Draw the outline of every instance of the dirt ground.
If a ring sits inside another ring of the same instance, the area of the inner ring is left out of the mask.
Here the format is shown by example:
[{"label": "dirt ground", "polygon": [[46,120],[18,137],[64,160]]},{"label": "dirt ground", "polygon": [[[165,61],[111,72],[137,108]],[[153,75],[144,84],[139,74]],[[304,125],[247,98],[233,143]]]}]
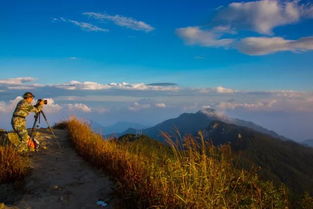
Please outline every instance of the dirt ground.
[{"label": "dirt ground", "polygon": [[[31,153],[32,169],[31,174],[25,179],[25,183],[23,187],[23,193],[19,199],[11,207],[22,209],[99,209],[104,208],[109,209],[114,208],[113,203],[117,201],[112,197],[113,185],[112,181],[100,171],[92,167],[80,157],[79,157],[71,146],[70,142],[67,138],[67,133],[63,130],[55,130],[57,138],[53,138],[51,134],[46,130],[41,130],[37,138],[41,144],[41,148],[39,152]],[[105,207],[97,205],[97,200],[102,200],[109,204]]]}]

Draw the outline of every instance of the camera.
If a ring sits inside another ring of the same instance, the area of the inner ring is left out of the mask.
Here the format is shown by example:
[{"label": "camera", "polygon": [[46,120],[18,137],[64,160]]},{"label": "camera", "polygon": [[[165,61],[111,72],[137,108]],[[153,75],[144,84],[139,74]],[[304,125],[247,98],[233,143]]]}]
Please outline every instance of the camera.
[{"label": "camera", "polygon": [[38,107],[41,101],[43,101],[45,106],[46,105],[48,104],[48,101],[43,99],[38,99],[37,102],[38,103],[34,106]]},{"label": "camera", "polygon": [[38,102],[39,103],[42,101],[44,101],[44,104],[47,105],[48,103],[48,101],[47,100],[39,99]]}]

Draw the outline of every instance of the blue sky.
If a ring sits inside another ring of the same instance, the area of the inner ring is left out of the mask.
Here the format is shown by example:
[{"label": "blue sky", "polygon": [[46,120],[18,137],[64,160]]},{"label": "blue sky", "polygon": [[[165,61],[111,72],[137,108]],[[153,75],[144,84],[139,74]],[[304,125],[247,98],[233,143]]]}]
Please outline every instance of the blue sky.
[{"label": "blue sky", "polygon": [[[220,104],[235,100],[239,93],[246,92],[242,100],[226,110],[233,111],[235,116],[248,118],[265,125],[274,118],[260,119],[260,113],[253,115],[249,104],[261,104],[265,99],[250,92],[297,92],[298,104],[289,96],[289,102],[293,104],[294,108],[282,106],[265,111],[274,111],[299,113],[299,105],[306,107],[311,104],[310,96],[313,89],[312,81],[313,75],[313,7],[309,1],[281,1],[283,0],[244,1],[170,0],[155,0],[147,1],[139,0],[125,1],[117,0],[111,1],[53,0],[39,1],[10,0],[1,2],[0,11],[0,91],[2,104],[8,104],[16,98],[17,94],[27,89],[37,91],[41,97],[49,97],[56,103],[65,104],[64,96],[107,96],[106,84],[128,82],[131,90],[126,96],[141,96],[136,100],[126,100],[133,103],[118,110],[112,111],[108,102],[96,103],[91,100],[75,101],[92,108],[105,107],[109,111],[104,111],[108,119],[99,122],[106,123],[114,120],[128,120],[118,115],[123,111],[133,110],[130,105],[147,103],[154,108],[156,103],[162,108],[150,110],[148,116],[142,113],[142,118],[148,117],[152,120],[140,120],[136,122],[154,123],[186,111],[185,107],[194,105],[189,112],[213,103],[225,110],[225,106]],[[212,90],[207,92],[226,93],[216,90],[218,87],[225,88],[228,96],[222,95],[219,101],[209,100],[189,105],[190,96],[199,96],[193,89]],[[152,86],[141,87],[139,93],[135,84],[149,84],[152,83],[172,83],[173,89],[148,89]],[[186,97],[184,101],[179,95],[172,102],[167,98],[160,100],[166,91],[170,91],[177,88]],[[282,104],[283,99],[276,99],[276,93],[269,96],[268,100],[277,100],[277,105]],[[289,129],[290,125],[282,126],[278,120],[276,130]],[[313,132],[308,132],[300,138],[313,137]],[[250,110],[245,113],[237,109],[246,107]],[[116,96],[122,97],[126,94],[114,92]],[[115,91],[123,91],[122,87],[114,87]],[[75,85],[71,92],[67,85]],[[46,96],[42,89],[50,89]],[[280,117],[283,122],[285,116],[281,112]],[[175,103],[170,110],[168,103]],[[94,82],[91,86],[84,82]],[[159,100],[153,105],[151,100]],[[70,81],[82,82],[74,84]],[[231,93],[226,90],[231,88]]]},{"label": "blue sky", "polygon": [[[216,9],[222,6],[226,7],[231,1],[191,1],[186,1],[123,1],[3,1],[1,8],[1,18],[6,21],[1,21],[1,41],[0,60],[5,72],[1,72],[2,77],[14,77],[18,73],[26,73],[45,82],[53,83],[62,82],[70,77],[74,80],[83,80],[88,79],[100,82],[116,82],[121,81],[136,82],[140,81],[147,82],[165,81],[178,83],[185,86],[225,85],[233,88],[248,89],[287,89],[312,90],[311,80],[307,78],[312,76],[312,51],[296,53],[289,51],[260,56],[253,56],[241,53],[234,49],[227,49],[215,47],[206,47],[195,45],[187,45],[177,36],[176,29],[191,26],[203,26],[211,24],[213,18],[220,12]],[[109,21],[99,21],[82,14],[86,12],[91,12],[130,17],[150,25],[155,29],[149,32],[138,31],[116,25]],[[312,35],[312,28],[313,19],[304,18],[294,23],[287,24],[272,29],[276,33],[271,36],[279,36],[289,39],[297,39]],[[86,22],[110,30],[106,32],[85,31],[73,24],[60,21],[56,22],[52,19],[61,17],[82,22]],[[235,37],[244,37],[249,33],[254,36],[259,34],[253,31],[238,32]],[[263,80],[252,86],[242,80],[259,80]],[[176,77],[177,72],[187,76]],[[59,78],[53,76],[56,72],[60,74]]]}]

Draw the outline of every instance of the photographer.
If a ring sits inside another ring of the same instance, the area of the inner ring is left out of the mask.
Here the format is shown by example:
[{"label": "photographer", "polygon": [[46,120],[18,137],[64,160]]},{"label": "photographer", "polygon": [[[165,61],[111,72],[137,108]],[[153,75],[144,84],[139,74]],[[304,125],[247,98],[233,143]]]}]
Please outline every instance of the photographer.
[{"label": "photographer", "polygon": [[19,101],[14,111],[11,122],[13,129],[17,134],[20,140],[20,144],[18,146],[19,151],[23,152],[26,151],[32,150],[35,146],[33,141],[28,134],[26,126],[26,118],[29,114],[30,112],[39,113],[42,109],[43,105],[46,104],[46,100],[39,100],[37,104],[34,106],[31,104],[35,96],[30,92],[26,92],[23,96],[23,100]]}]

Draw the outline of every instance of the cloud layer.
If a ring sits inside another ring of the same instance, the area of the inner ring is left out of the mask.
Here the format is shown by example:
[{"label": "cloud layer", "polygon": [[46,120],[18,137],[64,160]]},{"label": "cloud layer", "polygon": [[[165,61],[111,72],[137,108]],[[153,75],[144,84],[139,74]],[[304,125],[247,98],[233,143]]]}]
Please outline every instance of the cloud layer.
[{"label": "cloud layer", "polygon": [[[44,109],[52,123],[56,121],[64,120],[71,115],[76,115],[88,119],[110,124],[120,121],[130,121],[149,124],[162,121],[178,115],[184,112],[195,112],[204,107],[211,107],[222,113],[239,113],[243,114],[239,118],[245,119],[243,115],[259,115],[260,119],[265,115],[269,115],[265,125],[270,128],[273,127],[268,125],[273,119],[278,120],[275,114],[283,114],[278,118],[281,118],[280,124],[290,121],[299,122],[298,118],[284,118],[288,114],[292,114],[296,116],[303,115],[303,122],[307,121],[309,116],[313,118],[313,92],[306,92],[287,90],[265,91],[250,91],[238,90],[221,86],[200,88],[181,87],[173,83],[156,83],[152,84],[138,83],[129,84],[125,82],[104,84],[91,81],[71,81],[59,84],[53,84],[45,85],[41,84],[35,79],[31,77],[21,77],[0,80],[0,92],[1,96],[0,103],[0,126],[9,127],[11,115],[18,101],[22,99],[21,95],[26,91],[20,87],[30,88],[37,98],[47,98],[48,104]],[[287,131],[304,127],[291,125]],[[304,132],[311,133],[309,129],[303,129]]]},{"label": "cloud layer", "polygon": [[[158,83],[154,84],[136,83],[131,84],[126,82],[105,84],[89,81],[72,81],[59,84],[51,84],[45,85],[33,82],[37,79],[30,77],[19,77],[0,80],[0,90],[6,93],[8,99],[0,104],[1,110],[6,111],[16,104],[16,100],[20,99],[16,93],[23,95],[24,89],[32,89],[41,96],[49,92],[54,95],[54,98],[47,98],[49,105],[47,106],[51,112],[56,112],[66,108],[72,111],[79,110],[85,112],[92,112],[94,107],[90,107],[91,102],[116,102],[129,103],[126,107],[130,110],[137,110],[151,108],[166,108],[177,105],[191,103],[197,103],[197,108],[207,105],[223,110],[240,108],[253,109],[275,109],[303,111],[313,111],[309,106],[313,104],[313,96],[311,92],[288,91],[284,90],[278,91],[268,91],[258,92],[238,90],[221,86],[206,88],[195,88],[181,87],[172,83]],[[55,104],[55,98],[61,99],[63,104]],[[101,112],[108,112],[107,108]],[[196,100],[190,98],[197,98]]]},{"label": "cloud layer", "polygon": [[53,85],[54,87],[69,90],[98,90],[113,89],[134,90],[149,90],[160,91],[177,90],[178,88],[177,86],[169,85],[155,85],[140,83],[131,84],[126,82],[119,83],[115,83],[103,84],[95,82],[87,81],[83,82],[75,81],[71,81],[66,83]]}]

